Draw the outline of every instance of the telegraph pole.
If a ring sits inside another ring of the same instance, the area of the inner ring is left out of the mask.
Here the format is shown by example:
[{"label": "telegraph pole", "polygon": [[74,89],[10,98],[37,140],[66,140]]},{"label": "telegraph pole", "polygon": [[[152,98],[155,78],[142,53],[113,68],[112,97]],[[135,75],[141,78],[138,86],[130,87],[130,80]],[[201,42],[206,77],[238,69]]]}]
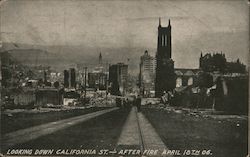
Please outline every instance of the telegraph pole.
[{"label": "telegraph pole", "polygon": [[84,73],[85,71],[84,82],[84,103],[86,103],[86,87],[87,81],[86,83],[87,75],[87,67],[83,68],[85,69]]},{"label": "telegraph pole", "polygon": [[108,103],[107,104],[108,98],[108,96],[107,98],[108,94],[108,70],[109,72],[108,67],[108,61],[106,64],[106,107]]}]

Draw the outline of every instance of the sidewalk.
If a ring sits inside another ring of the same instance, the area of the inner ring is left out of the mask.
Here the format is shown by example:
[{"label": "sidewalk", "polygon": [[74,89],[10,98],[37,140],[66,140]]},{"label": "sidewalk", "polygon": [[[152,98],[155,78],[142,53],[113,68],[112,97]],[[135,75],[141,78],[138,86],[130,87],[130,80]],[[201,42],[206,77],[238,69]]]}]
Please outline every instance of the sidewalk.
[{"label": "sidewalk", "polygon": [[137,112],[135,107],[133,107],[130,112],[125,123],[123,127],[122,132],[118,141],[117,145],[120,146],[139,146],[140,144],[140,138],[139,129],[137,121],[136,112]]}]

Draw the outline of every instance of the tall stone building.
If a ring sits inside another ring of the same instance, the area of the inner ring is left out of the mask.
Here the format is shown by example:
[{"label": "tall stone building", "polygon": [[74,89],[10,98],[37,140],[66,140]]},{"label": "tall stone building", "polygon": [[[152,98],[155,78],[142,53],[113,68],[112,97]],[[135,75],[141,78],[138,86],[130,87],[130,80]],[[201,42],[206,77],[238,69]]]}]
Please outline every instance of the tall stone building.
[{"label": "tall stone building", "polygon": [[94,69],[90,72],[88,74],[88,84],[90,88],[94,88],[98,90],[106,90],[107,86],[108,74],[108,67],[107,63],[105,68],[104,66],[103,59],[102,60],[102,55],[100,52],[98,59],[98,65],[96,65]]},{"label": "tall stone building", "polygon": [[140,61],[140,76],[139,76],[141,92],[143,96],[148,97],[150,95],[150,91],[152,91],[154,90],[155,72],[155,68],[156,64],[155,62],[155,58],[149,55],[147,50],[143,53],[145,54],[141,56]]},{"label": "tall stone building", "polygon": [[64,70],[64,87],[67,88],[75,88],[76,86],[76,76],[75,69],[73,68],[68,69],[70,70]]},{"label": "tall stone building", "polygon": [[74,68],[70,68],[70,86],[71,88],[75,88],[76,86],[76,73]]},{"label": "tall stone building", "polygon": [[161,24],[161,19],[159,19],[158,34],[158,41],[156,57],[156,70],[155,89],[155,96],[157,97],[161,97],[164,93],[165,92],[173,90],[175,87],[175,79],[174,66],[174,62],[171,57],[172,50],[171,45],[171,26],[170,21],[169,19],[169,23],[167,27],[162,27]]},{"label": "tall stone building", "polygon": [[128,65],[127,65],[123,63],[119,63],[117,64],[111,65],[109,68],[109,82],[111,86],[111,91],[110,91],[112,95],[125,95],[126,93],[127,86],[128,72]]}]

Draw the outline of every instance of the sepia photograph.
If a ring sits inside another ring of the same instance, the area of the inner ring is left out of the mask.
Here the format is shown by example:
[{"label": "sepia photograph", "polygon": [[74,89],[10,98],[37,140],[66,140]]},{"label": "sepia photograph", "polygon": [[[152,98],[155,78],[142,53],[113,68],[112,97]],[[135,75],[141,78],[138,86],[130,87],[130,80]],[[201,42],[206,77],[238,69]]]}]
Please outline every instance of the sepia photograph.
[{"label": "sepia photograph", "polygon": [[246,0],[0,0],[0,108],[1,113],[0,126],[0,157],[32,156],[53,157],[208,157],[250,157],[249,134],[249,18],[250,1]]}]

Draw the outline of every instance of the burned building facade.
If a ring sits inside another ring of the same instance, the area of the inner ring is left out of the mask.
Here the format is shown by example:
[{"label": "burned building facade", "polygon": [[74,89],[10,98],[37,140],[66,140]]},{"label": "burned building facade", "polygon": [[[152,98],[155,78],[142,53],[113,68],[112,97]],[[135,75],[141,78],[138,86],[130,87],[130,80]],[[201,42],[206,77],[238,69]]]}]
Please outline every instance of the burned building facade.
[{"label": "burned building facade", "polygon": [[98,73],[90,72],[92,73],[88,73],[88,82],[89,88],[94,88],[100,90],[106,90],[107,84],[107,74],[103,72]]},{"label": "burned building facade", "polygon": [[246,67],[243,63],[242,64],[238,58],[237,60],[231,62],[227,61],[225,54],[221,52],[221,53],[216,52],[210,53],[205,53],[205,55],[204,56],[202,52],[201,53],[199,61],[199,66],[202,71],[207,72],[214,73],[212,72],[217,72],[225,74],[232,73],[245,74],[246,72]]},{"label": "burned building facade", "polygon": [[175,68],[176,80],[176,86],[177,88],[180,87],[186,86],[197,85],[198,81],[198,77],[201,72],[201,70],[199,69],[189,69],[179,68]]},{"label": "burned building facade", "polygon": [[36,90],[36,106],[41,106],[48,105],[52,104],[50,105],[62,105],[63,103],[63,89],[47,88],[40,88]]}]

